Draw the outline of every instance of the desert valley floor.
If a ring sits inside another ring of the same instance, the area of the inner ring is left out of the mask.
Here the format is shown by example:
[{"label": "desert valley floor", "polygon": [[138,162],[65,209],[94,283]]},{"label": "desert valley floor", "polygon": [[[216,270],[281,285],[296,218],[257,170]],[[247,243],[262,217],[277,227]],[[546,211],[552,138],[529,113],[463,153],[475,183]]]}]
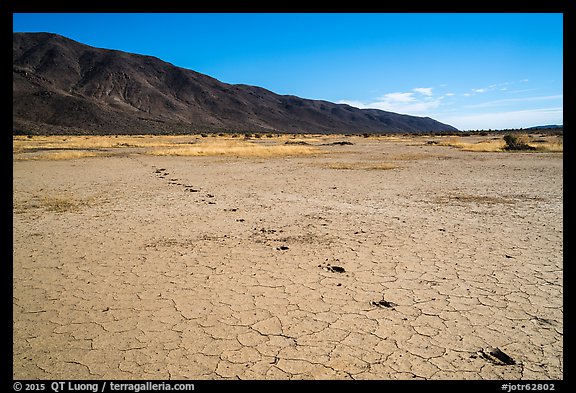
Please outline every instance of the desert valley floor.
[{"label": "desert valley floor", "polygon": [[[251,146],[292,146],[296,150],[269,154],[151,154],[145,145],[129,142],[81,150],[96,154],[45,160],[42,149],[14,150],[13,169],[13,378],[23,379],[563,379],[563,153],[545,152],[491,152],[467,151],[441,143],[443,137],[414,137],[308,136],[287,145],[277,138],[250,139]],[[172,139],[173,144],[198,144],[218,137],[184,136]]]}]

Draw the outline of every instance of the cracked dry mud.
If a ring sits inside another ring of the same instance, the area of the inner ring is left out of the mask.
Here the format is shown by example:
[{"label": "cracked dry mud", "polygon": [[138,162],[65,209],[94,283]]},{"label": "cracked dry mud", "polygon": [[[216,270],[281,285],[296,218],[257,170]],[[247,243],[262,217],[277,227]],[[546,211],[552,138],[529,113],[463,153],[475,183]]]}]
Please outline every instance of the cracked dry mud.
[{"label": "cracked dry mud", "polygon": [[[350,138],[355,145],[323,147],[330,153],[318,156],[257,159],[216,157],[160,157],[133,155],[58,161],[14,161],[13,270],[13,378],[18,379],[227,379],[563,379],[562,154],[464,152],[446,147]],[[327,167],[332,162],[386,160],[401,153],[412,155],[391,170],[340,170]],[[498,364],[478,355],[497,348],[514,360],[514,364]],[[67,197],[68,209],[51,209],[41,203],[41,197]]]}]

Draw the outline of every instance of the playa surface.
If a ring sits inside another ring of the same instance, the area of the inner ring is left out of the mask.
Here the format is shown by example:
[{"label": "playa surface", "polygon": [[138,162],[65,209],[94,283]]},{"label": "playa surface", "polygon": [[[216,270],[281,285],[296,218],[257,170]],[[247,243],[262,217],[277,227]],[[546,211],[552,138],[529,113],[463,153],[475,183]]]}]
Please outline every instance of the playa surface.
[{"label": "playa surface", "polygon": [[[13,378],[26,379],[563,379],[563,153],[509,152],[472,152],[438,144],[433,137],[373,138],[343,137],[310,137],[309,143],[321,152],[316,154],[261,157],[148,155],[126,145],[122,154],[59,160],[13,160]],[[262,138],[253,144],[276,143]],[[344,140],[354,144],[326,144]]]}]

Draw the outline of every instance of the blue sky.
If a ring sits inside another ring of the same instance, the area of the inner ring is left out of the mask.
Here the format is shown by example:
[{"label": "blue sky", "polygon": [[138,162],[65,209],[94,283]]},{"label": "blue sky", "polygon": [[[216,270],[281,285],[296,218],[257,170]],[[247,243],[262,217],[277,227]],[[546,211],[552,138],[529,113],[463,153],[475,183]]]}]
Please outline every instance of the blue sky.
[{"label": "blue sky", "polygon": [[260,13],[172,14],[164,13],[84,14],[13,13],[13,32],[53,32],[92,46],[155,56],[174,65],[204,73],[226,83],[240,83],[259,86],[277,93],[348,104],[362,108],[373,108],[419,116],[428,116],[463,130],[521,128],[537,125],[563,123],[563,15],[559,13],[373,13]]}]

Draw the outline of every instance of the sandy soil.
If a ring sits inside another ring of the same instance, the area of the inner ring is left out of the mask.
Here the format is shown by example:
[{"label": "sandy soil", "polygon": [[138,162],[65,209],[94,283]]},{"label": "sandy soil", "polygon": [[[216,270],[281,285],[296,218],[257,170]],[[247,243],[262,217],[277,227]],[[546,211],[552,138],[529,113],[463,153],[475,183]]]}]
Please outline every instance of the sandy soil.
[{"label": "sandy soil", "polygon": [[[468,152],[445,146],[426,144],[426,138],[406,140],[380,140],[350,137],[353,145],[320,147],[327,154],[277,158],[174,157],[133,154],[54,161],[13,161],[13,351],[14,379],[507,379],[563,379],[563,158],[561,153],[502,153]],[[496,355],[495,347],[512,359]]]}]

